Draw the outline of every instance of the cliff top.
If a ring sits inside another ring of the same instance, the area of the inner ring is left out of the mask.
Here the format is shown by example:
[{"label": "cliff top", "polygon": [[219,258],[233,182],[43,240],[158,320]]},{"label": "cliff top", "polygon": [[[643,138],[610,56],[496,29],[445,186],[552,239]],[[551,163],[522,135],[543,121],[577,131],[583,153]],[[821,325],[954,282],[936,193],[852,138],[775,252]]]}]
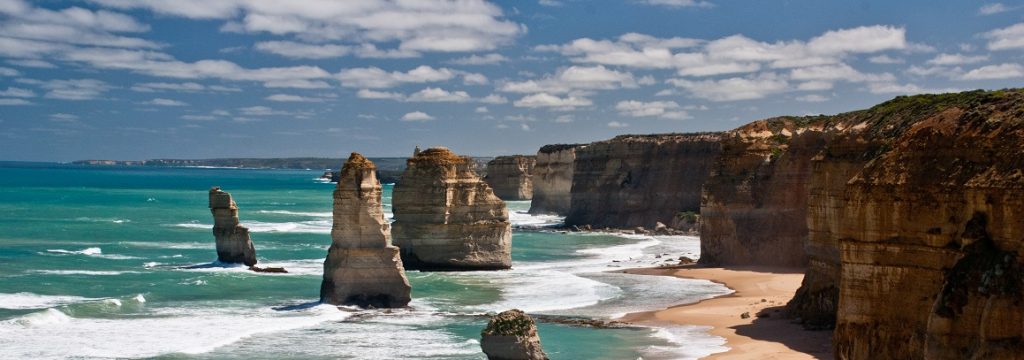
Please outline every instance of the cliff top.
[{"label": "cliff top", "polygon": [[456,154],[447,148],[443,147],[432,147],[421,151],[413,157],[407,160],[408,165],[411,165],[419,163],[429,163],[443,165],[457,165],[469,163],[472,161],[469,157],[461,156]]},{"label": "cliff top", "polygon": [[530,336],[535,327],[534,320],[519,309],[512,309],[500,313],[492,317],[487,326],[480,334],[484,336],[516,336],[523,337]]},{"label": "cliff top", "polygon": [[719,141],[725,132],[696,132],[694,133],[676,133],[654,134],[646,134],[642,135],[634,134],[620,135],[608,140],[596,142],[598,143],[614,141],[643,142],[687,141]]},{"label": "cliff top", "polygon": [[511,163],[520,161],[525,159],[526,160],[534,159],[537,157],[534,155],[508,155],[504,156],[497,156],[492,160],[488,162],[488,164],[497,163],[507,162]]},{"label": "cliff top", "polygon": [[342,173],[353,170],[376,170],[376,165],[371,161],[357,152],[352,152],[349,158],[344,164],[342,168]]},{"label": "cliff top", "polygon": [[539,149],[539,153],[545,153],[545,154],[576,148],[587,145],[585,144],[551,144],[549,145],[545,145]]}]

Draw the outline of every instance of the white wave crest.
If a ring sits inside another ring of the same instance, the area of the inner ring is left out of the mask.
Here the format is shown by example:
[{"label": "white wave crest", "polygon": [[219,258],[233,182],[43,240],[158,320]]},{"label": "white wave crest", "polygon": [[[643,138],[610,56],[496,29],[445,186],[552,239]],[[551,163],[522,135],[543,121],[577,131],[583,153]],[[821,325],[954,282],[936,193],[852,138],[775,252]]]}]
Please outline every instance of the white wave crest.
[{"label": "white wave crest", "polygon": [[43,295],[26,292],[21,292],[17,293],[0,293],[0,308],[11,309],[40,309],[82,302],[97,300],[98,299],[77,296],[61,295]]}]

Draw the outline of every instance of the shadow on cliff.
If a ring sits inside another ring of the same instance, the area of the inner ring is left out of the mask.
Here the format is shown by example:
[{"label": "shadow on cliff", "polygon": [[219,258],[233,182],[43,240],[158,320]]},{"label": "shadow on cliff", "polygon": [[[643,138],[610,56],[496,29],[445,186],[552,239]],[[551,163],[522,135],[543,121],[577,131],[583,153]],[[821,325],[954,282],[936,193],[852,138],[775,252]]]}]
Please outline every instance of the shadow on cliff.
[{"label": "shadow on cliff", "polygon": [[751,324],[740,325],[732,327],[739,335],[762,341],[768,341],[782,344],[791,349],[814,357],[818,359],[834,359],[831,349],[832,330],[806,330],[798,324],[794,323],[789,319],[783,317],[784,306],[766,307],[758,312]]}]

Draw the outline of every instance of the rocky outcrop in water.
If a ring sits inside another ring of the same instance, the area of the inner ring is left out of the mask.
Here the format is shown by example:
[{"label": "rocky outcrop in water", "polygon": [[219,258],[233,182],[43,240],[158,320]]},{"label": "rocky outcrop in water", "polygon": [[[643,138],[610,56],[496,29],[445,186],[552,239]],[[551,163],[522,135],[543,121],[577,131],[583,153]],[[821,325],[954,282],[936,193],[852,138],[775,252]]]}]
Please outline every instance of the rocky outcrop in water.
[{"label": "rocky outcrop in water", "polygon": [[752,265],[803,266],[808,261],[804,251],[807,236],[807,200],[812,160],[824,146],[824,135],[820,125],[810,125],[818,119],[786,117],[757,121],[723,135],[721,156],[712,168],[704,187],[700,213],[701,265]]},{"label": "rocky outcrop in water", "polygon": [[548,214],[567,215],[571,205],[571,190],[573,182],[574,164],[577,149],[586,145],[574,144],[567,144],[563,145],[545,145],[538,151],[532,177],[533,193],[529,214]]},{"label": "rocky outcrop in water", "polygon": [[477,270],[506,269],[511,266],[511,228],[505,203],[494,194],[489,186],[476,175],[472,159],[458,155],[445,148],[429,148],[418,153],[407,161],[407,166],[400,183],[395,186],[393,196],[393,209],[395,216],[393,231],[396,246],[400,248],[403,262],[408,269],[429,270]]},{"label": "rocky outcrop in water", "polygon": [[590,144],[576,151],[570,209],[566,221],[567,225],[590,225],[595,228],[609,227],[622,228],[643,227],[652,229],[659,223],[670,224],[677,215],[689,211],[698,211],[700,207],[701,189],[712,165],[721,151],[720,133],[699,133],[692,134],[626,135]]},{"label": "rocky outcrop in water", "polygon": [[214,187],[209,190],[209,205],[214,221],[213,232],[216,242],[216,249],[218,256],[218,261],[224,263],[242,263],[248,266],[254,266],[257,262],[254,246],[250,238],[248,228],[239,225],[238,208],[229,193],[223,191],[218,187]]},{"label": "rocky outcrop in water", "polygon": [[340,172],[339,180],[333,195],[334,201],[333,210],[332,243],[324,264],[324,273],[321,289],[321,301],[330,304],[383,308],[404,307],[410,302],[410,285],[405,275],[398,248],[391,244],[390,226],[384,218],[381,200],[382,188],[376,176],[376,165],[358,153],[352,153]]},{"label": "rocky outcrop in water", "polygon": [[486,168],[487,175],[483,178],[491,187],[495,195],[504,200],[530,200],[533,196],[532,174],[536,160],[536,156],[513,155],[515,156],[500,156],[488,162]]},{"label": "rocky outcrop in water", "polygon": [[489,360],[548,360],[547,356],[541,347],[540,340],[534,320],[519,309],[514,309],[503,312],[491,317],[486,328],[481,333],[482,339],[480,344],[482,349],[487,356]]}]

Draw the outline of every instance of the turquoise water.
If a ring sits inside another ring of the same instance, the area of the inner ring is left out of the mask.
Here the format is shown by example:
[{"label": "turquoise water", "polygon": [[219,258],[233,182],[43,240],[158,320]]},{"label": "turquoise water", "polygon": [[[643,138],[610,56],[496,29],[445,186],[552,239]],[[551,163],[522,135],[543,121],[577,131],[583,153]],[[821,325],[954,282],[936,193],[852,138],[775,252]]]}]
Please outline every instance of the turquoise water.
[{"label": "turquoise water", "polygon": [[[699,246],[695,238],[679,237],[653,238],[515,230],[513,237],[513,270],[492,272],[408,273],[415,297],[410,309],[383,312],[316,305],[329,236],[332,185],[315,180],[320,171],[118,167],[83,167],[53,164],[0,163],[0,320],[0,358],[125,358],[222,359],[226,358],[483,359],[477,338],[487,319],[479,315],[515,307],[527,312],[609,319],[634,311],[656,309],[718,295],[726,289],[711,282],[615,273],[608,270],[658,263],[660,254],[696,256]],[[663,327],[616,329],[593,329],[543,323],[538,327],[544,347],[552,359],[617,359],[692,358],[723,350],[722,341],[695,327]],[[250,228],[261,266],[283,266],[290,274],[260,274],[216,264],[206,190],[217,185],[230,192],[239,204],[241,222]],[[527,216],[528,202],[509,202],[514,224],[530,227],[559,222],[559,218]],[[385,211],[390,213],[390,185],[385,186]]]}]

